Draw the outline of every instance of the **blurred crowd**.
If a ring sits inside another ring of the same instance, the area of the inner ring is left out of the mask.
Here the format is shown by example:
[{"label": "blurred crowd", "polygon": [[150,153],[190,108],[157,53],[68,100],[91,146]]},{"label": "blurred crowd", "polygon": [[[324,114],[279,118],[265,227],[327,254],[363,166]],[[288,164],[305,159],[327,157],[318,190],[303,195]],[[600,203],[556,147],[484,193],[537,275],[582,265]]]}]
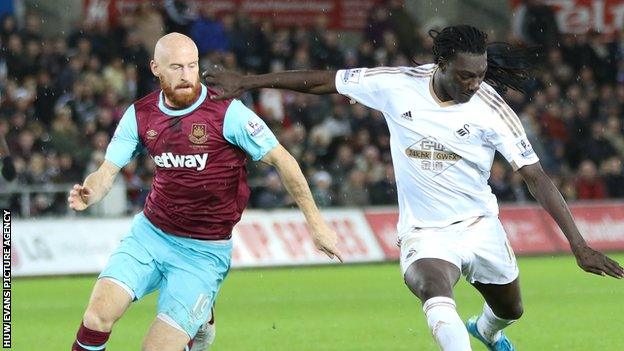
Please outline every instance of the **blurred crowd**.
[{"label": "blurred crowd", "polygon": [[[0,179],[0,189],[13,187],[63,185],[79,182],[102,162],[107,145],[123,112],[133,101],[158,88],[148,66],[156,40],[167,32],[176,31],[189,34],[199,46],[202,67],[215,63],[241,72],[260,73],[288,69],[313,69],[409,65],[431,62],[431,39],[402,6],[402,1],[393,0],[375,7],[370,11],[369,24],[356,42],[344,39],[345,33],[329,30],[326,18],[320,16],[312,28],[275,28],[271,21],[252,19],[242,13],[217,16],[209,4],[199,8],[184,5],[184,1],[166,1],[158,8],[146,3],[134,11],[121,14],[116,25],[79,23],[64,37],[51,37],[42,32],[40,15],[28,13],[20,27],[12,16],[4,16],[0,25],[0,134],[6,137],[16,166],[17,179],[9,184]],[[508,92],[506,99],[519,116],[542,163],[567,199],[599,199],[624,197],[624,142],[623,127],[624,105],[624,33],[608,36],[597,33],[563,35],[554,30],[555,45],[543,45],[544,61],[536,79],[527,84],[526,93]],[[262,116],[281,142],[298,160],[311,186],[315,199],[320,206],[396,205],[396,189],[389,147],[389,134],[382,115],[337,95],[319,96],[265,89],[244,94],[241,100]],[[264,209],[292,206],[293,202],[286,192],[274,170],[258,162],[249,166],[252,195],[250,206]],[[135,212],[142,207],[154,173],[153,161],[141,154],[122,170],[121,176],[126,187],[128,212]],[[498,157],[492,168],[490,185],[501,202],[533,201],[521,179]],[[32,215],[61,214],[66,212],[65,193],[34,193],[29,209]],[[542,44],[531,37],[531,20],[543,13],[527,11],[519,27],[508,39],[519,43]],[[1,195],[12,209],[22,206],[20,196]]]}]

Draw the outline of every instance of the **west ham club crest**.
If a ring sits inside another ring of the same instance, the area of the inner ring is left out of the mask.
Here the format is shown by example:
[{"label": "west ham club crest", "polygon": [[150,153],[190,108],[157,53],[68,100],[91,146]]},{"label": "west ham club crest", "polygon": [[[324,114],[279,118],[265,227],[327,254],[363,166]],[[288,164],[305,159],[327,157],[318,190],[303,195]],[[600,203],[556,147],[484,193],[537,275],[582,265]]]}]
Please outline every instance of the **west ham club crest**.
[{"label": "west ham club crest", "polygon": [[192,124],[192,130],[190,135],[189,133],[189,139],[192,143],[197,144],[204,144],[207,140],[208,138],[206,132],[206,124]]}]

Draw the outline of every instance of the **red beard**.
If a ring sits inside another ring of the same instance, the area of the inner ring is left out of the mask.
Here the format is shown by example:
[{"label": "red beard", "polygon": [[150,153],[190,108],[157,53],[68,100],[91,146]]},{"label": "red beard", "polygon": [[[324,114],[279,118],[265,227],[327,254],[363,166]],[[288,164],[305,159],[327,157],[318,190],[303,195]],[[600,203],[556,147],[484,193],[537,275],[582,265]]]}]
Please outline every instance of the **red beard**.
[{"label": "red beard", "polygon": [[[189,106],[194,102],[195,102],[199,95],[201,86],[199,82],[199,76],[194,84],[190,83],[182,83],[178,85],[173,89],[170,84],[166,83],[163,77],[159,77],[161,89],[162,89],[165,96],[170,103],[176,108],[185,108]],[[182,88],[187,88],[189,87],[193,89],[189,92],[180,90]]]}]

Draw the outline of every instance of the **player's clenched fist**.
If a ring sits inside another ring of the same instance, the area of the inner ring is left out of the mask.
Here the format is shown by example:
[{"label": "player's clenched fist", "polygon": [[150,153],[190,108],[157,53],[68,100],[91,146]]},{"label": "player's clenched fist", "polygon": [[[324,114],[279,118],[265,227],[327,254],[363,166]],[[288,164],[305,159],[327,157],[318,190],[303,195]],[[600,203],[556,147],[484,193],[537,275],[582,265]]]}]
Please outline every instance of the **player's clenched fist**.
[{"label": "player's clenched fist", "polygon": [[87,208],[90,204],[91,196],[93,192],[89,187],[84,186],[77,184],[75,184],[69,193],[68,202],[70,208],[77,211],[81,211]]}]

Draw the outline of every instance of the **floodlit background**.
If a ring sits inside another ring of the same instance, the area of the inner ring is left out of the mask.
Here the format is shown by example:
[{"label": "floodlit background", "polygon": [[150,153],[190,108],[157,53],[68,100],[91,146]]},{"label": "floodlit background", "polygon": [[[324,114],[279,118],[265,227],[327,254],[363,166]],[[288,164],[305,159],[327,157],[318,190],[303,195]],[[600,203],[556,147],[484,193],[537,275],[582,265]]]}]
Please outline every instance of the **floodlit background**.
[{"label": "floodlit background", "polygon": [[[542,46],[543,60],[534,80],[527,82],[525,95],[511,91],[504,98],[518,115],[544,167],[570,204],[581,230],[593,247],[614,252],[612,257],[624,263],[624,1],[618,0],[406,0],[174,0],[1,0],[0,5],[0,133],[6,138],[18,172],[16,181],[0,180],[0,205],[13,213],[13,349],[20,350],[69,350],[97,273],[130,225],[131,216],[141,210],[153,177],[154,165],[144,154],[125,167],[107,198],[85,214],[75,215],[66,206],[67,191],[101,163],[108,143],[124,110],[135,100],[158,88],[148,65],[157,38],[176,30],[192,37],[199,46],[202,67],[216,64],[245,73],[263,73],[291,69],[337,69],[349,67],[400,66],[431,62],[429,29],[464,23],[475,25],[488,32],[490,40]],[[338,95],[318,96],[265,89],[244,94],[240,99],[264,119],[283,145],[297,158],[327,219],[336,228],[347,263],[339,267],[315,251],[302,218],[283,188],[275,171],[260,164],[249,164],[252,195],[248,210],[234,232],[234,268],[224,285],[217,302],[218,337],[213,350],[436,350],[416,298],[403,286],[395,243],[396,191],[390,155],[388,130],[381,114]],[[489,184],[501,203],[501,218],[517,255],[529,257],[519,259],[526,315],[506,332],[519,350],[624,350],[624,283],[583,273],[568,253],[565,240],[549,217],[538,207],[522,182],[501,157],[495,160]],[[136,350],[155,313],[155,295],[134,305],[113,331],[108,350]],[[457,288],[458,309],[464,319],[481,311],[482,299],[462,281]]]}]

